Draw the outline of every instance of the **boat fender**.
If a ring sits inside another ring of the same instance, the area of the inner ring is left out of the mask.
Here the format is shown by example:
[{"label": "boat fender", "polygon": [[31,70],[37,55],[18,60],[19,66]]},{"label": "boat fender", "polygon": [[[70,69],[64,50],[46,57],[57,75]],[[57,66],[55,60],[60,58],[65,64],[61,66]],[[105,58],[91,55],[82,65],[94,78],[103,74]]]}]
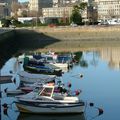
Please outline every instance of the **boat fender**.
[{"label": "boat fender", "polygon": [[80,74],[80,78],[83,78],[83,74]]},{"label": "boat fender", "polygon": [[72,85],[69,81],[68,86],[70,89]]}]

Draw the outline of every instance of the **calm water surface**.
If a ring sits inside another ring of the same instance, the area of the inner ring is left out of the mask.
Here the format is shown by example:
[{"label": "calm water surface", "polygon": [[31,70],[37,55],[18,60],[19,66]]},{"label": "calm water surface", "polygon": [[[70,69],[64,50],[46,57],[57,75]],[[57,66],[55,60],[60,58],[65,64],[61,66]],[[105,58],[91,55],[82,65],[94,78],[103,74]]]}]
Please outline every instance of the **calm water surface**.
[{"label": "calm water surface", "polygon": [[[120,47],[115,47],[113,48],[103,48],[92,50],[86,51],[82,51],[82,56],[80,60],[79,64],[75,64],[72,69],[67,72],[63,74],[62,78],[65,84],[69,82],[73,83],[72,84],[72,88],[70,89],[81,89],[82,91],[81,96],[80,96],[87,104],[91,102],[93,102],[95,107],[91,107],[88,105],[84,114],[80,115],[67,115],[63,116],[54,115],[50,116],[38,115],[21,114],[16,107],[15,104],[10,104],[14,101],[14,97],[8,97],[3,93],[2,95],[1,104],[5,103],[9,104],[8,114],[7,115],[3,114],[3,110],[2,108],[1,115],[2,120],[40,120],[38,119],[45,120],[68,120],[66,119],[73,120],[120,120],[120,109],[119,111],[120,105],[120,92],[119,94],[120,88],[120,68],[119,70],[120,64]],[[10,74],[9,71],[11,70],[15,73],[22,69],[21,65],[16,62],[17,58],[13,57],[7,61],[3,67],[2,66],[1,73],[2,75],[6,75]],[[11,83],[7,84],[3,84],[2,83],[1,88],[2,92],[6,87],[10,90],[12,90],[16,89],[19,85],[19,77],[15,74],[17,78],[17,83],[15,84]],[[96,107],[102,108],[105,112],[100,116],[96,116],[98,115],[98,111]],[[81,74],[83,74],[83,78],[78,77]]]}]

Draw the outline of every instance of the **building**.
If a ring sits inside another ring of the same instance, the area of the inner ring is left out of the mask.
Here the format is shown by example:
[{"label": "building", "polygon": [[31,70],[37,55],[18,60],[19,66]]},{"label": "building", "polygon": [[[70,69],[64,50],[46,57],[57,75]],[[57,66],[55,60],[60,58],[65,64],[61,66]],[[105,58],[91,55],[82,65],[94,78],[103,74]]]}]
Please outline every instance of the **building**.
[{"label": "building", "polygon": [[120,67],[120,47],[108,47],[104,48],[101,48],[100,51],[100,55],[102,59],[108,62],[109,67],[113,69],[114,67],[114,69],[118,69],[119,71]]},{"label": "building", "polygon": [[0,18],[4,18],[8,16],[10,16],[11,9],[10,6],[10,2],[9,4],[10,1],[5,0],[1,0],[0,3]]},{"label": "building", "polygon": [[81,11],[82,19],[83,17],[83,22],[88,22],[95,23],[97,20],[97,14],[96,9],[92,9],[94,8],[90,6],[92,1],[88,0],[53,0],[53,7],[49,8],[43,8],[42,11],[43,17],[48,19],[59,18],[57,19],[62,18],[69,20],[70,22],[70,17],[72,13],[73,7],[74,5],[78,5],[82,2],[86,2],[88,3],[88,7],[86,7],[84,11]]},{"label": "building", "polygon": [[10,16],[11,16],[12,6],[12,4],[16,2],[17,4],[18,2],[18,0],[0,0],[0,18],[4,18]]},{"label": "building", "polygon": [[120,0],[95,0],[96,4],[97,4],[98,14],[98,19],[102,19],[103,20],[115,18],[120,18]]},{"label": "building", "polygon": [[40,3],[39,2],[41,1],[37,0],[29,0],[29,10],[32,11],[39,11],[39,5]]},{"label": "building", "polygon": [[71,15],[72,11],[73,8],[71,7],[56,7],[58,8],[55,7],[53,8],[43,8],[42,11],[43,13],[43,17],[58,17],[56,18],[61,17],[65,17],[63,16],[68,17]]},{"label": "building", "polygon": [[53,0],[29,0],[29,11],[33,12],[32,11],[38,12],[37,13],[38,15],[42,15],[42,8],[52,7],[53,5]]},{"label": "building", "polygon": [[42,8],[43,17],[46,18],[46,22],[48,20],[63,19],[66,20],[66,19],[70,20],[70,15],[71,17],[73,7],[53,7],[51,8]]}]

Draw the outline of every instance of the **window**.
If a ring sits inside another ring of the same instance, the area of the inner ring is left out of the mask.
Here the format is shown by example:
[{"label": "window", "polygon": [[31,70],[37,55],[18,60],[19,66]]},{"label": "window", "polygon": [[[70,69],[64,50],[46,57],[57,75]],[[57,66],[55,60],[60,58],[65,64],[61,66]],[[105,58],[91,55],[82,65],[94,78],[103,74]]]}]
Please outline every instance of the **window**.
[{"label": "window", "polygon": [[54,88],[43,88],[45,89],[41,92],[40,96],[46,96],[50,97],[52,92],[52,89]]}]

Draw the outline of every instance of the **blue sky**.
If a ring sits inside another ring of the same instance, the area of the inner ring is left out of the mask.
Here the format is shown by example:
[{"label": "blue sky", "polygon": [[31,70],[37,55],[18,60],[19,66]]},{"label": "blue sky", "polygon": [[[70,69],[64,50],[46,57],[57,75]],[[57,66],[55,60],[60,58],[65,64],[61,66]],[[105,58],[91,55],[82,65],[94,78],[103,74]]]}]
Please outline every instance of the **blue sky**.
[{"label": "blue sky", "polygon": [[29,0],[27,0],[17,0],[20,2],[25,2]]}]

